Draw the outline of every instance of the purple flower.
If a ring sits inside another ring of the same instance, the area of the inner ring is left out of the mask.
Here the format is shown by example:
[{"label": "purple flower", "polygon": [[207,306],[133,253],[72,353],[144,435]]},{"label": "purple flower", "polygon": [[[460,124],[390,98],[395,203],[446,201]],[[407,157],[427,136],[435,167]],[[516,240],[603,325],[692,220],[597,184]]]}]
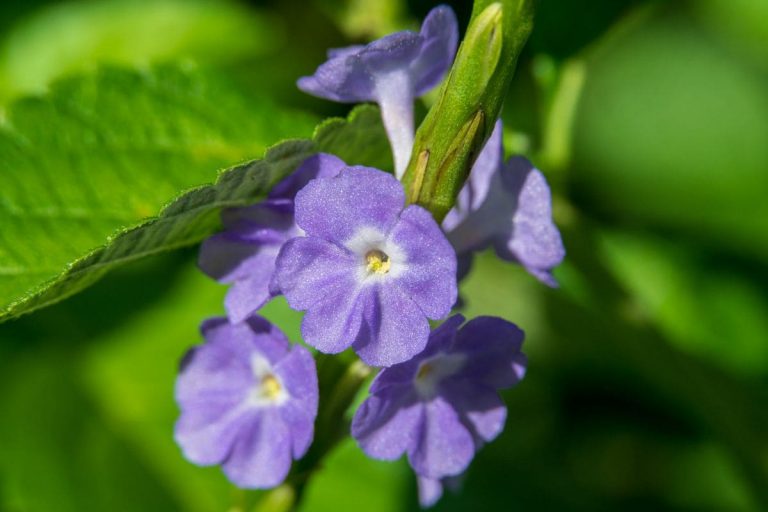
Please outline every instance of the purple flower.
[{"label": "purple flower", "polygon": [[550,271],[564,259],[565,252],[559,232],[552,219],[550,190],[543,174],[526,159],[519,156],[511,158],[503,165],[502,130],[500,120],[486,145],[478,157],[470,173],[469,179],[460,192],[455,206],[444,219],[442,226],[459,256],[459,279],[468,273],[473,252],[492,245],[500,258],[519,263],[531,274],[549,286],[558,286]]},{"label": "purple flower", "polygon": [[506,408],[497,391],[515,385],[525,374],[526,359],[521,350],[524,334],[517,326],[500,318],[490,317],[477,317],[458,330],[465,317],[456,314],[433,331],[425,350],[409,361],[382,370],[371,385],[370,395],[356,412],[352,424],[352,434],[366,454],[375,459],[395,460],[405,453],[416,474],[426,480],[421,481],[423,502],[428,503],[439,496],[442,488],[439,480],[464,472],[477,450],[486,442],[493,440],[502,431],[506,417]]},{"label": "purple flower", "polygon": [[251,206],[224,210],[221,216],[225,230],[208,238],[202,244],[199,257],[199,266],[206,274],[222,283],[233,283],[225,298],[225,307],[232,322],[240,322],[257,310],[278,293],[277,283],[273,279],[275,259],[284,242],[295,236],[299,236],[301,232],[295,224],[293,200],[297,192],[311,179],[335,176],[346,163],[333,155],[321,153],[308,158],[291,174],[274,187],[266,200]]},{"label": "purple flower", "polygon": [[393,149],[396,174],[398,178],[402,176],[410,158],[414,137],[413,104],[414,98],[427,92],[439,83],[453,61],[458,41],[458,27],[455,15],[450,7],[438,6],[428,14],[419,33],[404,31],[389,35],[364,46],[354,46],[328,51],[329,60],[319,66],[314,75],[299,79],[298,87],[309,94],[339,102],[352,103],[372,101],[380,105],[383,121]]},{"label": "purple flower", "polygon": [[175,426],[175,438],[187,459],[198,465],[222,465],[223,471],[232,482],[242,488],[270,488],[282,483],[289,471],[292,459],[298,459],[306,452],[313,438],[313,427],[318,405],[318,385],[314,360],[306,348],[296,345],[289,349],[289,342],[281,331],[261,317],[254,316],[244,323],[231,324],[224,318],[208,319],[200,328],[207,342],[191,350],[184,359],[176,384],[176,399],[182,412]]},{"label": "purple flower", "polygon": [[292,239],[283,246],[276,263],[276,274],[280,289],[293,309],[307,311],[302,324],[302,332],[305,342],[324,353],[338,353],[351,346],[366,363],[376,366],[387,366],[404,361],[423,350],[429,335],[428,318],[439,319],[447,316],[456,299],[456,258],[453,249],[428,211],[416,205],[405,207],[405,195],[401,184],[390,174],[371,168],[356,166],[343,169],[336,178],[312,181],[296,195],[296,222],[308,236]]}]

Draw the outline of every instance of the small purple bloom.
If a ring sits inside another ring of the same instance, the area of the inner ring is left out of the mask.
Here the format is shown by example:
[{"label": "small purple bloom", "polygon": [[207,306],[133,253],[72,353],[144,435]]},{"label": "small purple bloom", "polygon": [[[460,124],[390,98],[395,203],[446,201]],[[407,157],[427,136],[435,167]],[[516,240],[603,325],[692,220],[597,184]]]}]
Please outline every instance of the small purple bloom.
[{"label": "small purple bloom", "polygon": [[381,108],[382,118],[393,149],[396,174],[398,178],[402,176],[410,158],[414,137],[413,104],[415,98],[427,92],[440,82],[453,61],[458,41],[458,27],[455,15],[449,6],[438,6],[428,14],[419,33],[404,31],[389,35],[364,46],[354,46],[328,51],[329,59],[317,69],[314,75],[300,78],[297,86],[307,93],[337,102],[353,103],[371,101],[377,102]]},{"label": "small purple bloom", "polygon": [[375,366],[388,366],[407,360],[423,350],[429,335],[428,318],[439,319],[448,315],[457,295],[455,253],[429,212],[416,205],[405,206],[405,195],[401,184],[390,174],[371,168],[356,166],[343,169],[336,178],[312,181],[296,195],[295,220],[308,236],[292,239],[283,246],[276,263],[276,274],[279,287],[292,308],[307,311],[302,324],[302,332],[305,342],[324,353],[338,353],[351,346],[366,363]]},{"label": "small purple bloom", "polygon": [[542,173],[523,157],[513,157],[503,165],[502,129],[499,121],[487,143],[478,157],[470,173],[468,181],[460,192],[455,206],[444,219],[442,226],[459,256],[459,276],[460,280],[469,270],[473,252],[492,245],[500,258],[521,264],[528,272],[547,285],[558,286],[550,271],[563,261],[565,253],[560,234],[552,219],[550,189]]},{"label": "small purple bloom", "polygon": [[475,318],[459,329],[465,317],[456,314],[434,330],[424,351],[409,361],[382,370],[371,385],[370,395],[357,411],[352,422],[352,434],[366,454],[375,459],[395,460],[405,453],[417,476],[427,479],[421,482],[423,502],[428,503],[437,498],[442,489],[439,480],[462,473],[468,466],[477,450],[486,442],[493,440],[502,431],[506,417],[506,408],[497,391],[514,386],[525,375],[526,359],[521,350],[524,334],[517,326],[500,318],[490,317]]},{"label": "small purple bloom", "polygon": [[320,153],[307,159],[291,174],[274,187],[266,200],[248,207],[225,209],[221,216],[225,230],[208,238],[202,244],[199,257],[199,266],[206,274],[222,283],[233,283],[225,298],[225,307],[232,322],[241,322],[280,292],[273,277],[275,259],[284,242],[295,236],[299,236],[301,232],[294,222],[294,209],[293,200],[297,192],[311,179],[335,176],[346,163],[333,155]]},{"label": "small purple bloom", "polygon": [[184,359],[176,384],[175,396],[182,412],[175,426],[175,438],[187,459],[198,465],[222,465],[223,471],[232,482],[243,488],[269,488],[280,484],[288,473],[292,459],[298,459],[306,452],[313,438],[314,422],[318,405],[318,384],[314,360],[306,349],[295,344],[293,348],[281,331],[261,317],[255,316],[242,323],[232,325],[224,318],[208,319],[200,328],[207,342],[192,349]]}]

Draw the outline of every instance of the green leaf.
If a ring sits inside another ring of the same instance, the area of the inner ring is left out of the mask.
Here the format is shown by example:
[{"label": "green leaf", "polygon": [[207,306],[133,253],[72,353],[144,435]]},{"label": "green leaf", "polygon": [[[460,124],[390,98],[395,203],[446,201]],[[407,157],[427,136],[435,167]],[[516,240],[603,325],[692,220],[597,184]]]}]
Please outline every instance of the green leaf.
[{"label": "green leaf", "polygon": [[219,227],[218,212],[222,207],[243,205],[263,197],[270,187],[311,154],[320,151],[337,153],[349,162],[388,167],[388,148],[377,109],[362,106],[347,120],[329,120],[316,130],[315,139],[292,140],[272,147],[263,158],[220,173],[214,185],[200,186],[215,180],[217,168],[261,154],[268,144],[287,136],[309,133],[311,121],[306,115],[283,111],[262,99],[244,94],[221,80],[195,71],[159,67],[148,74],[112,69],[57,84],[49,98],[20,101],[12,105],[0,135],[0,212],[0,321],[43,307],[81,290],[121,263],[198,242]]}]

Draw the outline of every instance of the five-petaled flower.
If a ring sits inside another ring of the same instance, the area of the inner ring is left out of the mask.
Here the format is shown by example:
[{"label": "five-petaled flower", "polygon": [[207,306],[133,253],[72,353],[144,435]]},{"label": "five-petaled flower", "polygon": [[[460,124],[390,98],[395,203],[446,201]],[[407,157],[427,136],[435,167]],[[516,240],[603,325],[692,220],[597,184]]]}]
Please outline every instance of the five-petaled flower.
[{"label": "five-petaled flower", "polygon": [[335,176],[345,165],[337,156],[320,153],[308,158],[291,174],[274,187],[266,200],[247,207],[224,210],[221,215],[225,230],[208,238],[202,244],[199,257],[199,266],[208,275],[223,283],[232,283],[224,301],[228,316],[234,322],[240,322],[263,306],[266,302],[279,293],[274,276],[275,260],[282,245],[292,237],[301,235],[301,231],[294,222],[294,196],[311,179]]},{"label": "five-petaled flower", "polygon": [[500,120],[471,170],[468,181],[461,190],[454,208],[448,213],[442,225],[457,252],[460,279],[468,272],[473,252],[492,246],[500,258],[519,263],[531,274],[549,286],[557,286],[550,271],[563,261],[565,253],[560,234],[552,219],[551,198],[549,187],[542,173],[523,157],[513,157],[503,164],[502,130]]},{"label": "five-petaled flower", "polygon": [[521,351],[524,334],[516,325],[494,316],[475,318],[459,329],[464,317],[456,314],[434,330],[424,351],[409,361],[382,370],[371,385],[369,396],[355,414],[352,425],[352,434],[367,455],[376,459],[395,460],[405,453],[411,466],[419,477],[423,504],[428,504],[437,499],[442,491],[441,479],[461,474],[468,466],[477,450],[486,442],[493,440],[502,431],[506,417],[506,408],[497,391],[514,386],[525,374],[526,358]]},{"label": "five-petaled flower", "polygon": [[319,66],[314,75],[300,78],[297,87],[306,92],[332,101],[354,103],[372,101],[380,105],[382,117],[393,150],[396,176],[401,177],[410,159],[414,137],[413,105],[415,98],[426,93],[440,82],[452,63],[458,42],[458,27],[455,15],[449,6],[437,6],[426,16],[419,34],[409,31],[397,32],[363,46],[354,46],[328,51],[329,60]]},{"label": "five-petaled flower", "polygon": [[192,349],[184,359],[176,384],[176,398],[182,412],[175,428],[175,438],[188,460],[200,465],[221,465],[228,478],[241,488],[268,488],[280,484],[288,473],[292,460],[303,456],[312,441],[318,404],[318,384],[314,359],[306,349],[297,345],[292,347],[281,331],[261,317],[253,316],[245,322],[231,325],[225,318],[208,319],[200,328],[207,342]]},{"label": "five-petaled flower", "polygon": [[336,353],[352,346],[364,362],[376,366],[388,366],[405,361],[422,351],[429,336],[429,319],[441,319],[448,315],[457,295],[455,252],[428,211],[416,205],[405,206],[405,195],[401,184],[391,175],[372,168],[356,166],[343,169],[335,178],[314,180],[297,194],[295,204],[296,223],[307,235],[292,239],[283,246],[276,262],[277,281],[290,306],[299,310],[307,310],[302,323],[302,334],[305,342],[323,352]]}]

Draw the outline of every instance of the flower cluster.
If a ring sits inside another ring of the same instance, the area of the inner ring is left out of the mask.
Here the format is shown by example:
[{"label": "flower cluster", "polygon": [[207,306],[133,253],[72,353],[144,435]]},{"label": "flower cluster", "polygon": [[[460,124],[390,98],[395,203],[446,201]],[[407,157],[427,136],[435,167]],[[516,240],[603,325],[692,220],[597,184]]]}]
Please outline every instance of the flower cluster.
[{"label": "flower cluster", "polygon": [[[444,485],[454,485],[482,445],[500,435],[506,419],[506,408],[498,392],[519,383],[525,373],[526,359],[521,350],[524,334],[517,326],[501,318],[479,317],[467,321],[459,314],[447,318],[457,303],[458,281],[467,274],[473,253],[492,246],[501,258],[516,262],[547,285],[556,284],[550,272],[565,256],[558,231],[552,221],[550,192],[542,174],[519,156],[503,162],[500,122],[477,160],[454,208],[440,226],[422,206],[408,204],[400,178],[410,158],[414,138],[413,102],[442,79],[455,55],[458,31],[455,16],[449,7],[438,7],[428,15],[419,33],[401,32],[363,46],[334,50],[313,75],[299,80],[299,88],[321,97],[343,102],[378,101],[394,155],[395,175],[373,168],[348,164],[330,154],[316,153],[275,186],[265,201],[221,213],[224,230],[203,242],[199,262],[201,269],[216,280],[231,285],[225,300],[226,317],[207,320],[201,328],[205,343],[191,350],[182,364],[175,391],[181,414],[176,426],[176,439],[188,460],[201,465],[221,465],[228,478],[242,488],[270,488],[288,478],[292,460],[302,458],[312,442],[319,395],[317,371],[311,353],[301,345],[291,345],[279,329],[256,313],[271,298],[282,294],[291,308],[305,312],[301,327],[303,342],[320,352],[334,354],[351,348],[366,365],[381,368],[351,423],[351,433],[367,456],[388,461],[405,455],[417,476],[421,504],[428,507],[440,498]],[[444,322],[432,331],[429,320]]]}]

